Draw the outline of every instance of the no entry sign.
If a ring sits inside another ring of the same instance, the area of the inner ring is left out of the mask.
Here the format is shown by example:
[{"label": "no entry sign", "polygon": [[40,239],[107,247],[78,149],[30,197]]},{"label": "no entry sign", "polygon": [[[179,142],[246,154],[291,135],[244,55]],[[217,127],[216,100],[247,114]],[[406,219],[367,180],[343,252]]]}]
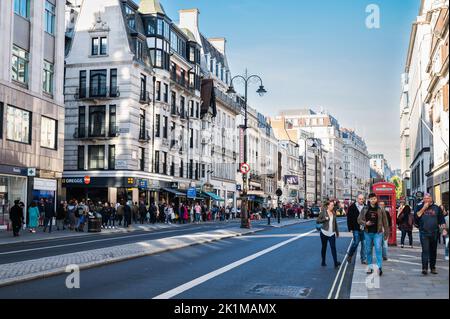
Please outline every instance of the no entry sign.
[{"label": "no entry sign", "polygon": [[240,167],[240,172],[243,174],[248,174],[250,170],[250,168],[249,164],[245,163],[242,163]]}]

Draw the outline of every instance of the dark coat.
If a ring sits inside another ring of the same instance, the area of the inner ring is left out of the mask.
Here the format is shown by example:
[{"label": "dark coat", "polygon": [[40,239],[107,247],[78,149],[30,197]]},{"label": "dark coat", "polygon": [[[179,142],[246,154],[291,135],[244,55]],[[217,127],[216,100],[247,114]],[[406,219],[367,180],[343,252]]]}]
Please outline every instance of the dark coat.
[{"label": "dark coat", "polygon": [[66,211],[63,205],[61,204],[58,205],[58,206],[56,218],[58,219],[56,220],[64,220],[66,217]]},{"label": "dark coat", "polygon": [[44,208],[45,218],[52,218],[56,216],[55,211],[53,203],[48,203],[50,202],[46,203],[45,204]]},{"label": "dark coat", "polygon": [[10,219],[12,223],[16,225],[20,225],[22,223],[23,217],[23,209],[18,205],[14,205],[10,210]]},{"label": "dark coat", "polygon": [[358,222],[358,217],[360,213],[355,203],[353,203],[348,209],[347,218],[347,222],[348,230],[351,231],[358,231],[360,230],[360,226]]}]

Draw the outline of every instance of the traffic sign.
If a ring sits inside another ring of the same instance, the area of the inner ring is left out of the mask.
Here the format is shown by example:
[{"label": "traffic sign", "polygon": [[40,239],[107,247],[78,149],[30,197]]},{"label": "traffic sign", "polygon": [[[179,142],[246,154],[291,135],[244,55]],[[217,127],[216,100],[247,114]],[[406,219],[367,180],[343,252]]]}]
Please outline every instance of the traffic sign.
[{"label": "traffic sign", "polygon": [[250,168],[249,164],[245,163],[242,163],[240,166],[240,172],[243,174],[248,174],[250,170]]}]

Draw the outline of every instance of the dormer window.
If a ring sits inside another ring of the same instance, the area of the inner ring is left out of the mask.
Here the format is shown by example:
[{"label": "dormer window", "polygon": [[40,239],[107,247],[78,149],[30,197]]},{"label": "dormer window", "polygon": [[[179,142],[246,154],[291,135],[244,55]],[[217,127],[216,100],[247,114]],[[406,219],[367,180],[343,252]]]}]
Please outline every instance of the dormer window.
[{"label": "dormer window", "polygon": [[210,59],[210,72],[213,73],[214,71],[214,62],[211,56]]},{"label": "dormer window", "polygon": [[107,55],[107,45],[108,45],[107,41],[107,37],[93,37],[91,40],[91,54],[92,56],[96,56]]},{"label": "dormer window", "polygon": [[124,4],[125,8],[125,12],[127,16],[127,23],[130,28],[134,30],[135,28],[135,12],[131,7],[126,4]]},{"label": "dormer window", "polygon": [[136,39],[135,42],[135,55],[137,60],[142,61],[143,59],[143,42],[138,39]]}]

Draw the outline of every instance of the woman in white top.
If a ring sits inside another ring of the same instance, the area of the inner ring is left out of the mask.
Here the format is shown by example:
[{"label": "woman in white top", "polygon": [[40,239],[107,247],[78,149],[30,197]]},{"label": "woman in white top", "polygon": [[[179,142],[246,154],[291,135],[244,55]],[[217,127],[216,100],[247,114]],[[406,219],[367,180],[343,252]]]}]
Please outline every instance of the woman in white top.
[{"label": "woman in white top", "polygon": [[320,232],[320,234],[322,245],[321,255],[322,257],[322,266],[326,266],[326,256],[327,244],[329,241],[334,263],[336,269],[342,264],[337,261],[336,242],[336,237],[339,237],[339,233],[337,221],[336,216],[334,209],[334,201],[326,201],[322,210],[317,220],[317,223],[322,225]]}]

